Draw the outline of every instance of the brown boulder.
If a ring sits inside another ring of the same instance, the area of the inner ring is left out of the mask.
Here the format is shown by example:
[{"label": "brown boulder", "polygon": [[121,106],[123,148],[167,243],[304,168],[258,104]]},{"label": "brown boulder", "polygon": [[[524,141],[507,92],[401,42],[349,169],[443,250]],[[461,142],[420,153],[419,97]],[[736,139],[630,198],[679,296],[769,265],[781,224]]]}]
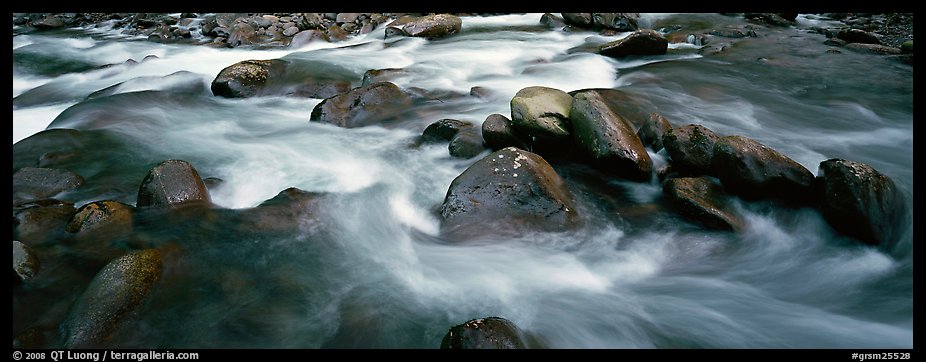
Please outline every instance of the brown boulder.
[{"label": "brown boulder", "polygon": [[813,189],[815,183],[813,174],[799,163],[756,141],[742,136],[728,136],[718,139],[714,146],[712,167],[715,175],[721,180],[725,189],[746,199],[775,198],[801,204],[805,204],[814,202]]},{"label": "brown boulder", "polygon": [[333,96],[326,99],[316,105],[311,114],[310,121],[333,124],[341,127],[348,128],[360,127],[375,124],[396,118],[397,114],[409,108],[412,104],[411,97],[394,84],[389,82],[379,82],[352,89],[346,93]]},{"label": "brown boulder", "polygon": [[589,157],[591,164],[611,173],[636,181],[647,181],[651,178],[653,165],[648,153],[631,125],[618,113],[609,106],[600,94],[593,90],[580,92],[575,94],[570,113],[573,137],[579,148]]},{"label": "brown boulder", "polygon": [[668,42],[662,35],[655,31],[650,29],[638,30],[623,38],[603,45],[598,49],[601,55],[617,58],[632,56],[663,55],[667,53],[668,46]]},{"label": "brown boulder", "polygon": [[673,178],[666,181],[663,185],[663,192],[668,202],[683,216],[714,229],[736,231],[742,230],[743,222],[740,217],[736,215],[729,203],[729,196],[724,192],[722,187],[710,178],[706,177],[698,177],[696,178]]}]

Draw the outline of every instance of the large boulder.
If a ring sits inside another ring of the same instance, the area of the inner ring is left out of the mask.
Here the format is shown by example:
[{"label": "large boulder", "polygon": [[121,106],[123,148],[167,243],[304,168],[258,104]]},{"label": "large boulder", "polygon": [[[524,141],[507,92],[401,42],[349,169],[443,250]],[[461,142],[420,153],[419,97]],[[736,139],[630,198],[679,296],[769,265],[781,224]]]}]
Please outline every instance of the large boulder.
[{"label": "large boulder", "polygon": [[397,114],[409,108],[413,102],[411,97],[394,84],[390,82],[379,82],[352,89],[346,93],[333,96],[316,105],[311,114],[310,121],[333,124],[341,127],[348,128],[360,127],[375,124],[396,118]]},{"label": "large boulder", "polygon": [[24,167],[13,173],[12,187],[14,204],[30,200],[50,198],[62,192],[76,189],[85,183],[83,177],[67,170],[60,169]]},{"label": "large boulder", "polygon": [[30,245],[40,245],[52,243],[65,237],[65,227],[76,211],[72,203],[68,203],[52,199],[45,199],[21,204],[13,207],[13,234],[14,238]]},{"label": "large boulder", "polygon": [[457,231],[466,232],[468,227],[478,228],[479,234],[493,223],[502,233],[532,230],[560,231],[569,229],[576,223],[578,214],[571,194],[563,180],[547,162],[539,155],[512,147],[508,147],[493,153],[477,161],[452,181],[440,209],[444,229],[452,233]]},{"label": "large boulder", "polygon": [[66,231],[74,235],[75,238],[82,239],[90,237],[95,238],[101,238],[116,237],[126,235],[131,232],[133,225],[133,207],[116,201],[107,200],[88,203],[80,207],[75,215],[69,222],[66,227]]},{"label": "large boulder", "polygon": [[14,283],[23,282],[29,282],[36,276],[40,269],[40,265],[38,259],[35,255],[34,251],[28,246],[19,241],[13,240],[12,253],[12,265],[14,276]]},{"label": "large boulder", "polygon": [[499,114],[491,114],[483,122],[481,128],[485,145],[494,151],[507,147],[514,147],[524,149],[528,149],[528,142],[523,139],[514,129],[512,121],[503,115]]},{"label": "large boulder", "polygon": [[[211,89],[214,95],[230,98],[241,98],[279,95],[312,98],[327,98],[348,91],[350,87],[350,82],[339,78],[338,72],[319,69],[311,64],[301,66],[290,61],[279,59],[269,60],[247,60],[236,63],[223,69],[212,82]],[[317,71],[308,71],[304,69],[317,69]]]},{"label": "large boulder", "polygon": [[448,14],[435,14],[421,17],[405,24],[402,29],[406,35],[414,37],[421,37],[429,39],[434,39],[443,38],[458,33],[462,27],[462,20],[456,16]]},{"label": "large boulder", "polygon": [[452,119],[442,119],[432,123],[426,127],[422,134],[421,139],[422,143],[448,142],[451,140],[462,130],[473,127],[472,122],[463,121]]},{"label": "large boulder", "polygon": [[440,348],[446,349],[527,349],[523,332],[509,320],[498,317],[489,317],[487,318],[474,319],[453,327],[443,337]]},{"label": "large boulder", "polygon": [[840,159],[832,159],[821,162],[819,166],[818,177],[821,181],[823,195],[820,206],[821,214],[837,231],[872,245],[889,244],[895,241],[906,212],[906,199],[893,180],[866,164]]},{"label": "large boulder", "polygon": [[196,169],[186,161],[180,160],[166,160],[152,168],[143,180],[139,188],[136,205],[138,207],[149,207],[172,208],[190,205],[211,205],[211,198],[203,181]]},{"label": "large boulder", "polygon": [[644,146],[632,127],[622,116],[609,107],[600,94],[593,90],[576,93],[570,112],[574,140],[579,147],[589,158],[592,164],[609,172],[632,180],[647,181],[651,179],[653,164]]},{"label": "large boulder", "polygon": [[690,176],[707,175],[713,174],[712,168],[714,145],[721,138],[709,129],[701,125],[690,124],[685,126],[671,128],[662,136],[662,144],[672,160],[673,170],[681,174]]},{"label": "large boulder", "polygon": [[564,22],[569,25],[581,28],[591,28],[593,25],[593,20],[592,13],[561,13],[563,17]]},{"label": "large boulder", "polygon": [[592,13],[592,18],[593,26],[597,28],[616,30],[622,32],[633,31],[638,29],[637,19],[639,18],[639,14],[633,13]]},{"label": "large boulder", "polygon": [[663,116],[658,113],[653,112],[648,119],[644,121],[637,134],[643,144],[650,147],[655,152],[659,152],[663,147],[662,137],[673,128],[669,121]]},{"label": "large boulder", "polygon": [[481,153],[485,149],[482,136],[477,129],[473,127],[469,127],[462,130],[452,137],[448,145],[449,152],[452,157],[468,159],[476,156]]},{"label": "large boulder", "polygon": [[621,39],[604,44],[598,49],[601,55],[618,58],[633,56],[663,55],[667,53],[668,45],[668,41],[659,33],[654,30],[648,29],[634,31],[629,35]]},{"label": "large boulder", "polygon": [[105,346],[107,341],[115,334],[123,323],[145,300],[161,276],[162,266],[161,253],[155,249],[147,249],[128,254],[112,261],[103,268],[94,278],[79,298],[74,302],[59,329],[63,340],[63,348],[100,348]]},{"label": "large boulder", "polygon": [[813,203],[814,175],[799,163],[756,141],[742,136],[726,136],[717,140],[714,146],[712,167],[714,173],[721,181],[725,189],[746,199],[775,198],[801,204]]},{"label": "large boulder", "polygon": [[531,86],[519,90],[510,102],[512,124],[521,134],[541,140],[561,141],[568,140],[571,134],[571,127],[569,119],[573,99],[569,94],[561,90],[540,86]]},{"label": "large boulder", "polygon": [[242,98],[258,96],[262,94],[262,90],[266,85],[269,78],[280,75],[285,71],[286,65],[285,61],[277,59],[269,60],[247,60],[236,63],[223,69],[212,82],[211,87],[213,94],[229,98]]},{"label": "large boulder", "polygon": [[743,221],[734,211],[730,204],[729,197],[723,190],[722,186],[709,177],[698,177],[696,178],[672,178],[663,183],[663,192],[669,204],[685,217],[714,229],[736,231],[743,229]]}]

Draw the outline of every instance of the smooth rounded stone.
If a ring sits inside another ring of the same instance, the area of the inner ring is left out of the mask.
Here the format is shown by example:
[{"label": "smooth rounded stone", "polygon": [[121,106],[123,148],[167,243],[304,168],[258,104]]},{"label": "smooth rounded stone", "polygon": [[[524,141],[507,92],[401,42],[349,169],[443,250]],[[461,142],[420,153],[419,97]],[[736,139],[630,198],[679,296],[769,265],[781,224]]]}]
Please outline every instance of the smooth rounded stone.
[{"label": "smooth rounded stone", "polygon": [[50,198],[62,192],[73,190],[78,188],[84,184],[84,178],[68,170],[47,168],[23,167],[13,173],[12,187],[14,204],[20,201]]},{"label": "smooth rounded stone", "polygon": [[348,38],[350,34],[340,27],[336,26],[331,26],[326,29],[326,33],[328,37],[331,41],[335,41],[335,42],[344,40]]},{"label": "smooth rounded stone", "polygon": [[[563,180],[543,158],[533,153],[512,147],[507,147],[478,160],[452,181],[440,209],[443,229],[451,235],[463,235],[473,231],[476,236],[484,236],[487,232],[516,233],[533,230],[554,231],[567,230],[575,226],[578,216],[571,194]],[[485,230],[489,224],[493,224],[499,229]]]},{"label": "smooth rounded stone", "polygon": [[509,320],[498,317],[489,317],[487,318],[474,319],[453,327],[443,337],[440,348],[445,349],[523,349],[527,348],[523,332]]},{"label": "smooth rounded stone", "polygon": [[912,54],[913,52],[913,40],[906,40],[908,41],[904,41],[901,45],[900,48],[903,53],[907,53]]},{"label": "smooth rounded stone", "polygon": [[665,132],[662,138],[663,145],[671,159],[674,171],[683,175],[694,176],[715,174],[712,168],[715,143],[721,138],[712,131],[702,125],[690,124],[685,126],[670,128]]},{"label": "smooth rounded stone", "polygon": [[573,97],[580,92],[593,91],[600,95],[608,106],[612,109],[621,114],[623,118],[631,124],[635,129],[641,127],[644,121],[647,120],[652,112],[649,110],[657,107],[647,96],[623,90],[608,88],[586,88],[572,91],[567,94]]},{"label": "smooth rounded stone", "polygon": [[373,83],[381,82],[390,81],[401,76],[403,76],[408,73],[404,69],[400,68],[386,68],[384,69],[374,69],[368,70],[363,74],[362,81],[362,87]]},{"label": "smooth rounded stone", "polygon": [[663,147],[663,143],[662,139],[664,135],[674,128],[665,117],[658,113],[653,112],[648,119],[644,121],[637,134],[643,144],[650,147],[655,152],[659,152]]},{"label": "smooth rounded stone", "polygon": [[298,48],[311,43],[320,41],[327,42],[331,42],[327,34],[321,31],[313,29],[305,30],[295,34],[289,45],[290,48]]},{"label": "smooth rounded stone", "polygon": [[97,348],[104,347],[106,343],[118,330],[124,322],[145,300],[160,278],[163,265],[160,252],[155,249],[145,249],[122,256],[108,263],[94,278],[79,298],[75,301],[59,329],[62,336],[64,348]]},{"label": "smooth rounded stone", "polygon": [[485,148],[483,141],[482,135],[479,134],[479,130],[473,127],[469,127],[461,130],[453,136],[448,145],[449,154],[453,157],[467,159],[473,158],[481,153]]},{"label": "smooth rounded stone", "polygon": [[404,36],[406,35],[402,29],[398,27],[392,26],[388,27],[384,30],[384,37],[387,38],[399,36]]},{"label": "smooth rounded stone", "polygon": [[447,142],[451,140],[462,130],[468,128],[472,128],[474,125],[470,122],[451,119],[442,119],[428,125],[422,134],[421,141],[425,143],[442,142]]},{"label": "smooth rounded stone", "polygon": [[52,199],[45,199],[21,204],[13,207],[13,216],[14,222],[13,237],[30,245],[40,245],[52,242],[63,238],[66,225],[76,212],[72,203],[67,203]]},{"label": "smooth rounded stone", "polygon": [[891,55],[902,54],[900,49],[884,45],[876,44],[853,43],[849,43],[844,47],[857,52],[875,54],[886,54]]},{"label": "smooth rounded stone", "polygon": [[590,28],[593,26],[593,22],[592,13],[561,13],[566,24],[582,28]]},{"label": "smooth rounded stone", "polygon": [[42,30],[49,29],[53,29],[65,27],[65,23],[59,16],[55,15],[47,15],[46,17],[38,21],[33,22],[32,25],[34,28]]},{"label": "smooth rounded stone", "polygon": [[89,237],[96,238],[105,238],[122,236],[127,235],[131,232],[133,225],[133,207],[116,201],[108,200],[94,202],[81,206],[65,228],[67,232],[73,234],[76,239],[84,239]]},{"label": "smooth rounded stone", "polygon": [[282,60],[273,59],[271,60],[247,60],[236,63],[223,69],[211,83],[211,91],[217,96],[222,96],[228,98],[244,98],[258,96],[262,94],[262,89],[266,87],[269,78],[282,74],[285,70],[287,62]]},{"label": "smooth rounded stone", "polygon": [[409,108],[412,104],[411,97],[394,84],[389,82],[378,82],[352,89],[348,92],[327,98],[315,106],[310,116],[310,121],[333,124],[345,128],[361,127],[386,121],[395,118],[397,114]]},{"label": "smooth rounded stone", "polygon": [[241,210],[237,213],[235,225],[243,232],[256,233],[276,232],[283,233],[291,233],[302,227],[310,227],[319,221],[316,218],[323,204],[325,193],[310,192],[291,187],[280,192],[274,197],[263,202],[254,208]]},{"label": "smooth rounded stone", "polygon": [[192,34],[190,30],[186,28],[178,28],[177,32],[175,35],[179,37],[187,38],[191,38],[192,36]]},{"label": "smooth rounded stone", "polygon": [[598,49],[601,55],[618,58],[633,56],[663,55],[667,53],[668,46],[668,42],[662,35],[652,29],[636,30],[624,38],[604,44]]},{"label": "smooth rounded stone", "polygon": [[877,44],[881,44],[880,39],[874,34],[863,30],[857,29],[848,28],[840,30],[836,34],[836,38],[841,39],[849,43]]},{"label": "smooth rounded stone", "polygon": [[352,23],[356,21],[357,19],[361,14],[362,13],[338,13],[336,18],[335,20],[338,24],[347,23]]},{"label": "smooth rounded stone", "polygon": [[436,39],[443,38],[458,33],[462,27],[462,20],[456,16],[448,14],[435,14],[421,17],[414,20],[403,25],[402,30],[407,36],[418,37],[422,37],[428,39]]},{"label": "smooth rounded stone", "polygon": [[540,19],[540,24],[552,29],[559,29],[563,28],[566,24],[563,18],[557,16],[551,13],[544,13]]},{"label": "smooth rounded stone", "polygon": [[900,231],[906,212],[906,198],[890,177],[883,174],[866,164],[840,159],[830,159],[819,163],[818,178],[821,182],[822,194],[820,209],[824,218],[837,231],[871,245],[892,245]]},{"label": "smooth rounded stone", "polygon": [[592,13],[592,18],[593,26],[597,28],[609,29],[621,32],[633,31],[638,29],[637,19],[639,18],[639,14],[635,13]]},{"label": "smooth rounded stone", "polygon": [[719,178],[726,190],[747,199],[776,198],[801,204],[813,203],[814,198],[812,193],[815,181],[813,174],[799,163],[756,141],[742,136],[726,136],[717,140],[714,146],[712,167],[715,175]]},{"label": "smooth rounded stone", "polygon": [[510,102],[512,124],[521,134],[543,140],[567,140],[571,134],[571,126],[569,120],[573,97],[561,90],[542,86],[531,86],[519,90]]},{"label": "smooth rounded stone", "polygon": [[591,164],[607,172],[629,179],[637,181],[648,181],[651,177],[653,164],[643,144],[630,124],[618,113],[607,104],[600,94],[593,90],[580,92],[575,94],[570,114],[573,130],[573,136],[577,145],[589,157]]},{"label": "smooth rounded stone", "polygon": [[226,43],[234,47],[245,45],[249,45],[258,43],[259,39],[254,28],[250,25],[246,23],[236,23],[230,30],[227,38]]},{"label": "smooth rounded stone", "polygon": [[136,205],[138,207],[159,207],[174,208],[189,205],[211,204],[210,196],[204,182],[195,168],[187,162],[182,160],[166,160],[152,168],[144,178],[139,188]]},{"label": "smooth rounded stone", "polygon": [[493,99],[496,93],[487,88],[479,86],[475,86],[470,89],[469,95],[483,100]]},{"label": "smooth rounded stone", "polygon": [[295,26],[291,26],[286,28],[283,30],[283,35],[289,37],[293,36],[299,32],[299,28]]},{"label": "smooth rounded stone", "polygon": [[34,252],[28,245],[26,245],[19,241],[13,240],[12,264],[14,275],[19,278],[14,278],[14,281],[19,282],[29,282],[36,276],[40,269],[39,261]]},{"label": "smooth rounded stone", "polygon": [[528,149],[528,144],[516,131],[513,126],[512,121],[503,115],[499,114],[490,114],[481,125],[482,135],[485,145],[494,151],[509,147],[515,147],[521,149]]},{"label": "smooth rounded stone", "polygon": [[712,229],[738,231],[743,229],[743,222],[730,205],[729,196],[724,191],[722,186],[709,177],[701,177],[693,178],[673,178],[666,180],[663,184],[663,193],[669,203],[683,216]]},{"label": "smooth rounded stone", "polygon": [[793,22],[786,19],[780,15],[776,13],[744,13],[744,17],[751,22],[763,24],[776,26],[787,27],[793,25]]}]

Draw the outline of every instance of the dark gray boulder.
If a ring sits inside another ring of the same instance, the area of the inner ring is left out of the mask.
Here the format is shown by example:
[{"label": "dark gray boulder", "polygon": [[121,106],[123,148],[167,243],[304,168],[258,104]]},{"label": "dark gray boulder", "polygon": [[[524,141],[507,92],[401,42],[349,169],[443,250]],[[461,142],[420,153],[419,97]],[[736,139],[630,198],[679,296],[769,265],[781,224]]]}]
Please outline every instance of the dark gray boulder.
[{"label": "dark gray boulder", "polygon": [[389,82],[379,82],[352,89],[346,93],[333,96],[325,99],[314,108],[310,117],[310,121],[333,124],[345,128],[361,127],[378,123],[393,119],[400,113],[410,107],[413,103],[411,97],[394,84]]},{"label": "dark gray boulder", "polygon": [[644,121],[637,134],[643,144],[650,147],[655,152],[659,152],[663,147],[662,137],[673,128],[669,121],[663,116],[655,112],[653,112],[648,119]]},{"label": "dark gray boulder", "polygon": [[840,159],[832,159],[820,162],[818,176],[821,182],[822,196],[820,209],[823,216],[835,230],[871,245],[892,245],[898,235],[907,210],[905,197],[892,179],[866,164]]},{"label": "dark gray boulder", "polygon": [[173,208],[191,205],[211,205],[211,200],[208,191],[202,179],[196,169],[186,161],[180,160],[166,160],[151,169],[143,180],[139,188],[136,204],[137,207],[150,207]]},{"label": "dark gray boulder", "polygon": [[432,123],[426,127],[422,134],[421,139],[422,143],[448,142],[454,138],[460,131],[475,126],[470,122],[451,119],[442,119]]},{"label": "dark gray boulder", "polygon": [[517,132],[512,125],[512,121],[503,115],[499,114],[490,114],[484,121],[481,127],[482,131],[482,135],[486,146],[494,151],[510,146],[522,149],[528,149],[528,142],[523,139]]},{"label": "dark gray boulder", "polygon": [[453,327],[443,337],[440,348],[446,349],[527,349],[523,332],[509,320],[498,317],[489,317],[487,318],[474,319]]},{"label": "dark gray boulder", "polygon": [[30,200],[43,199],[53,197],[59,193],[76,189],[83,185],[84,181],[83,177],[67,170],[60,169],[24,167],[13,173],[12,187],[13,193],[13,203],[15,204]]},{"label": "dark gray boulder", "polygon": [[667,53],[668,45],[668,41],[659,32],[649,29],[635,31],[626,37],[603,45],[598,49],[601,55],[618,58],[633,56],[663,55]]},{"label": "dark gray boulder", "polygon": [[570,113],[573,135],[578,148],[582,150],[593,165],[618,176],[638,181],[648,181],[652,174],[653,163],[641,141],[628,121],[620,114],[610,107],[600,94],[593,90],[589,90],[575,94]]},{"label": "dark gray boulder", "polygon": [[449,154],[453,157],[467,159],[474,157],[481,153],[485,149],[482,136],[476,128],[472,127],[468,127],[461,130],[453,136],[448,145]]}]

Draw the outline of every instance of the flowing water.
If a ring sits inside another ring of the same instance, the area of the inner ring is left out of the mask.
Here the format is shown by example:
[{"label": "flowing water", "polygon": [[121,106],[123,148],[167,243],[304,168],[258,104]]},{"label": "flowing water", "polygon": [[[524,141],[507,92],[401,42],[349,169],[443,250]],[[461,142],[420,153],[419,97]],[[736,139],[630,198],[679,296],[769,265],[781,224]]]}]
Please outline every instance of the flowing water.
[{"label": "flowing water", "polygon": [[[157,245],[173,243],[181,252],[167,254],[161,282],[111,342],[116,347],[436,348],[449,327],[477,317],[500,316],[513,321],[531,337],[533,346],[564,348],[913,348],[913,222],[891,246],[870,247],[835,233],[814,208],[788,208],[765,202],[736,202],[746,221],[746,230],[736,234],[706,230],[658,206],[662,193],[658,182],[638,183],[608,178],[580,167],[554,164],[577,197],[586,223],[579,230],[455,244],[442,241],[437,210],[452,180],[475,161],[450,158],[445,144],[414,146],[416,138],[428,124],[444,117],[480,123],[491,113],[510,114],[509,100],[522,87],[541,85],[569,91],[585,88],[616,88],[643,98],[646,112],[661,112],[675,125],[699,123],[722,135],[741,134],[770,146],[816,172],[819,162],[836,157],[866,163],[892,178],[907,197],[913,217],[913,67],[878,55],[827,52],[823,36],[806,30],[819,21],[801,15],[795,28],[757,28],[760,37],[743,39],[719,54],[701,55],[689,44],[671,44],[668,55],[623,61],[571,49],[627,36],[551,30],[539,26],[540,13],[486,17],[463,17],[463,32],[445,39],[384,38],[384,27],[341,43],[313,43],[299,49],[219,49],[203,46],[161,44],[119,35],[105,27],[13,36],[13,139],[14,144],[48,127],[82,129],[95,145],[68,168],[86,178],[85,186],[57,197],[76,206],[106,198],[134,205],[139,183],[149,168],[166,158],[190,161],[202,176],[223,180],[209,190],[217,211],[250,209],[289,187],[326,194],[318,215],[281,235],[237,229],[219,216],[217,223],[141,221],[128,241],[109,246],[123,253],[141,240]],[[460,95],[429,103],[399,123],[348,129],[308,121],[310,112],[320,99],[281,97],[227,99],[211,95],[209,84],[222,68],[244,59],[287,59],[349,75],[355,88],[368,69],[405,68],[403,76],[391,80],[404,89],[414,87]],[[50,261],[44,281],[14,298],[14,315],[40,314],[14,320],[14,334],[31,325],[54,324],[102,263],[74,265]],[[713,14],[684,15],[645,14],[641,23],[654,28],[674,24],[746,25],[744,19]],[[48,247],[45,257],[66,259],[73,253]],[[467,95],[475,85],[491,93],[483,99]],[[91,93],[122,83],[105,94]]]}]

